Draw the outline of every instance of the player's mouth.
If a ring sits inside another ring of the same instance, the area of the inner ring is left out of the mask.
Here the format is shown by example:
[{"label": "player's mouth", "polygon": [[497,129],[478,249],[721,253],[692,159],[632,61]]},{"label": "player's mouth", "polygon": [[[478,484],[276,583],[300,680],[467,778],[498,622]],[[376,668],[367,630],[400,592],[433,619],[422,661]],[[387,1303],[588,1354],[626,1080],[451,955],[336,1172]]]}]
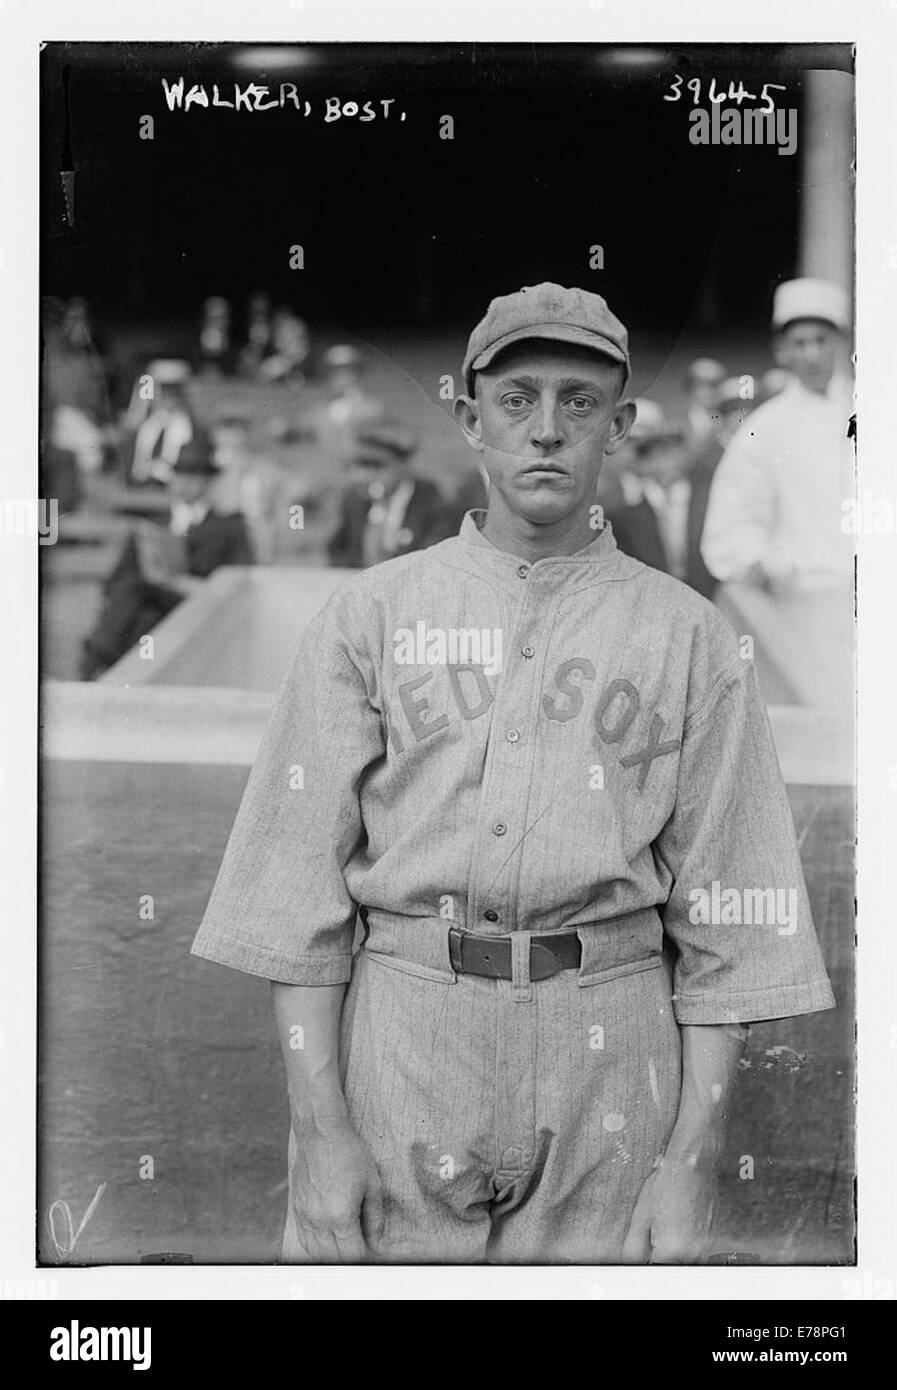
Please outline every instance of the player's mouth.
[{"label": "player's mouth", "polygon": [[521,476],[546,476],[569,477],[568,471],[558,465],[547,461],[542,461],[528,466],[522,470]]}]

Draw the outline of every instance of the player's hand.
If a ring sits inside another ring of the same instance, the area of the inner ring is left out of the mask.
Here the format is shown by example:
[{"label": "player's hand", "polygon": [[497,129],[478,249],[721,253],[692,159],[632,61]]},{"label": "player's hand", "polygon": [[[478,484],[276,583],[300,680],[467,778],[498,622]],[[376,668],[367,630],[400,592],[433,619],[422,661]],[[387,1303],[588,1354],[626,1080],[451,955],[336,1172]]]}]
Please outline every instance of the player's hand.
[{"label": "player's hand", "polygon": [[624,1263],[657,1264],[701,1264],[709,1253],[710,1231],[716,1204],[716,1170],[709,1164],[693,1165],[686,1160],[665,1157],[643,1184],[623,1247]]},{"label": "player's hand", "polygon": [[383,1220],[382,1189],[378,1172],[369,1151],[351,1125],[346,1122],[325,1129],[309,1127],[296,1135],[296,1147],[291,1176],[291,1191],[299,1241],[312,1263],[361,1263],[369,1257],[369,1247],[375,1251],[382,1235]]}]

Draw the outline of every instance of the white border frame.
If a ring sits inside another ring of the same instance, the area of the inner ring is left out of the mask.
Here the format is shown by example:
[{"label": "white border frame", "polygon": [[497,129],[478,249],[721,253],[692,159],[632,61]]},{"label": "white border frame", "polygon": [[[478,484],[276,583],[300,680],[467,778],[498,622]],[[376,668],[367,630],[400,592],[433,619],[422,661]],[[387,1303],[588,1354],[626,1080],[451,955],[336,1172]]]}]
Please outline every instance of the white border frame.
[{"label": "white border frame", "polygon": [[[803,1299],[894,1298],[897,1284],[897,1106],[893,1105],[897,1055],[897,945],[890,875],[897,838],[897,650],[888,623],[897,589],[897,536],[860,539],[859,718],[859,1136],[860,1212],[858,1267],[853,1268],[447,1268],[111,1267],[37,1269],[34,1263],[36,983],[36,541],[0,536],[0,646],[6,671],[0,692],[0,922],[4,931],[0,1000],[0,1089],[6,1121],[0,1164],[0,1296],[10,1280],[33,1280],[39,1296],[68,1298],[229,1299],[337,1298],[417,1299]],[[862,422],[858,489],[897,502],[892,416],[897,360],[897,142],[897,0],[847,4],[846,0],[755,0],[748,6],[729,0],[680,0],[675,8],[656,0],[556,0],[550,7],[527,0],[455,0],[431,14],[412,0],[367,9],[357,0],[332,10],[325,0],[257,0],[252,6],[232,0],[161,0],[127,12],[119,1],[0,0],[0,249],[0,369],[5,413],[0,459],[2,496],[33,496],[37,435],[38,292],[38,53],[40,40],[151,41],[224,40],[242,41],[749,42],[853,42],[857,43],[858,215],[857,219],[859,403]]]}]

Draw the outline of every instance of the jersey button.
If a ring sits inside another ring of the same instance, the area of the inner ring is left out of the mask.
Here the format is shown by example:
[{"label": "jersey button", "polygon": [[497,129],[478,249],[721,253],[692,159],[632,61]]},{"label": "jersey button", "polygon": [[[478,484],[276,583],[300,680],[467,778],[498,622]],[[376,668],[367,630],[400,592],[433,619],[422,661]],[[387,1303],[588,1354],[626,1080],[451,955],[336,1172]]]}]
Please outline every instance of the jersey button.
[{"label": "jersey button", "polygon": [[517,569],[517,573],[520,578],[525,579],[529,573],[529,566],[525,564],[520,564]]},{"label": "jersey button", "polygon": [[507,731],[506,738],[509,743],[515,743],[519,741],[520,737],[519,731],[515,729],[511,729]]},{"label": "jersey button", "polygon": [[522,647],[521,651],[523,656],[528,659],[534,657],[535,653],[534,647],[531,644],[527,644]]},{"label": "jersey button", "polygon": [[497,822],[492,826],[493,833],[497,836],[503,836],[507,831],[507,825],[502,822]]},{"label": "jersey button", "polygon": [[485,919],[491,923],[496,923],[499,919],[499,913],[492,909],[487,909],[483,914]]}]

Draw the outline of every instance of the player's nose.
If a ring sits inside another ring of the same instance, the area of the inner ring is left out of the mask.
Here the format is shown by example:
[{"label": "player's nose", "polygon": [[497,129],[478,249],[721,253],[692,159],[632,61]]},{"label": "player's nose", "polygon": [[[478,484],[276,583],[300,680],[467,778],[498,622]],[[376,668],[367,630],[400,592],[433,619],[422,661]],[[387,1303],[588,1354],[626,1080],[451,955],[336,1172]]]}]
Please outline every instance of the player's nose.
[{"label": "player's nose", "polygon": [[531,417],[531,441],[543,450],[561,447],[563,443],[563,431],[561,417],[557,401],[550,397],[544,397]]}]

